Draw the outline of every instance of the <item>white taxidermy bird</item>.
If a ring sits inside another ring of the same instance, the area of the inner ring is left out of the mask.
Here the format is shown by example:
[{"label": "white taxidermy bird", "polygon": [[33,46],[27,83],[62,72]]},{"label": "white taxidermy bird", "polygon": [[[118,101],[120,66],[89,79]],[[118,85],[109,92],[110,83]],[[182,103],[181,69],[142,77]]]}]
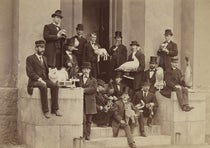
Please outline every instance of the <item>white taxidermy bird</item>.
[{"label": "white taxidermy bird", "polygon": [[50,67],[49,69],[49,73],[48,76],[49,74],[49,79],[55,83],[57,82],[66,81],[68,78],[68,74],[66,70],[65,69],[65,68],[60,69],[62,70],[57,70],[57,68],[51,69]]},{"label": "white taxidermy bird", "polygon": [[186,67],[184,75],[184,81],[186,86],[190,88],[191,88],[193,84],[192,83],[192,72],[189,59],[188,57],[185,57],[186,65]]},{"label": "white taxidermy bird", "polygon": [[134,54],[133,59],[133,61],[129,61],[122,64],[122,65],[115,69],[116,71],[120,71],[129,72],[137,71],[137,70],[139,66],[139,62],[136,56]]},{"label": "white taxidermy bird", "polygon": [[165,84],[164,79],[164,72],[162,68],[161,67],[157,67],[156,76],[155,74],[156,78],[156,81],[154,85],[156,89],[157,88],[159,91],[164,88]]}]

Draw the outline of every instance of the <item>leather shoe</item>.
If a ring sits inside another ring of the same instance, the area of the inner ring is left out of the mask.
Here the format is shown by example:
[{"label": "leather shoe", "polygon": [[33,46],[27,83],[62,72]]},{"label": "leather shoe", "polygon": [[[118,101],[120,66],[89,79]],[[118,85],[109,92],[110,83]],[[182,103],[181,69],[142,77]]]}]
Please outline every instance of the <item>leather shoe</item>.
[{"label": "leather shoe", "polygon": [[47,113],[44,113],[45,118],[49,119],[50,117],[50,116],[49,112],[45,112]]},{"label": "leather shoe", "polygon": [[185,111],[188,112],[192,110],[193,108],[194,110],[194,107],[188,106],[187,105]]},{"label": "leather shoe", "polygon": [[90,136],[86,136],[85,140],[90,140]]},{"label": "leather shoe", "polygon": [[144,133],[146,132],[142,132],[139,134],[143,137],[147,137],[148,136]]},{"label": "leather shoe", "polygon": [[56,110],[56,111],[52,113],[56,115],[56,116],[60,116],[61,118],[62,114],[58,111],[60,110]]},{"label": "leather shoe", "polygon": [[130,148],[137,148],[136,144],[135,143],[134,141],[133,143],[131,143],[129,144]]}]

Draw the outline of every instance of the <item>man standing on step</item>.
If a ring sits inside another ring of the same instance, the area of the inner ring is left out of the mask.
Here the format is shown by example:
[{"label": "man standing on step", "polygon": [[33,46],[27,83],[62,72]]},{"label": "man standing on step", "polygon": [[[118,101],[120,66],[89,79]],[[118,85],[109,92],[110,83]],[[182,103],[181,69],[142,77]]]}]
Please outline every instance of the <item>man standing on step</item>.
[{"label": "man standing on step", "polygon": [[33,92],[33,87],[38,87],[40,91],[41,99],[42,110],[44,115],[46,118],[50,118],[48,103],[47,88],[50,88],[51,94],[51,113],[55,114],[57,116],[61,116],[58,109],[59,109],[58,104],[58,85],[54,83],[49,79],[48,74],[48,66],[46,58],[43,55],[43,54],[45,50],[45,41],[41,40],[37,40],[39,41],[35,41],[35,54],[32,55],[27,57],[26,62],[26,68],[27,76],[29,77],[28,86],[28,92],[31,96]]},{"label": "man standing on step", "polygon": [[113,114],[112,118],[113,116],[112,122],[113,136],[116,137],[118,136],[119,130],[121,128],[123,128],[126,134],[128,143],[131,148],[136,148],[135,142],[133,138],[133,135],[131,133],[130,126],[126,123],[125,118],[125,106],[123,101],[122,98],[118,98],[120,99],[116,101],[113,106]]},{"label": "man standing on step", "polygon": [[66,31],[65,29],[61,29],[60,25],[61,23],[61,19],[63,18],[61,10],[56,10],[51,16],[53,20],[54,21],[50,24],[44,26],[43,36],[46,42],[46,48],[45,55],[47,58],[48,66],[51,68],[55,68],[55,67],[59,69],[63,66],[61,62],[62,62],[62,56],[63,52],[62,49],[62,45],[65,40],[66,36]]},{"label": "man standing on step", "polygon": [[91,127],[92,119],[93,115],[97,113],[96,102],[97,84],[97,80],[93,77],[90,75],[91,69],[91,63],[89,62],[84,62],[81,67],[83,75],[78,79],[80,79],[79,86],[83,88],[84,90],[84,111],[83,128],[83,136],[85,139],[86,140],[90,140]]},{"label": "man standing on step", "polygon": [[77,57],[78,63],[79,68],[81,68],[82,62],[84,62],[82,58],[83,58],[84,46],[87,42],[87,41],[83,36],[84,31],[84,27],[83,24],[78,24],[76,28],[76,35],[71,38],[73,38],[77,40],[78,41],[77,45],[78,44],[76,48],[79,49],[74,51],[73,50],[73,54]]}]

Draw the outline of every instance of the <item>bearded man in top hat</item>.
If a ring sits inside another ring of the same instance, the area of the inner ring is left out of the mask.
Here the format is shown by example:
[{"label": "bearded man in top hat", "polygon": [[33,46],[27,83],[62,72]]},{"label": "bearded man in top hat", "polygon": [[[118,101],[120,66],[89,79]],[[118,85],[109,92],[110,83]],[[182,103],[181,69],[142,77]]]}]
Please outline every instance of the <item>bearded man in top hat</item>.
[{"label": "bearded man in top hat", "polygon": [[114,71],[114,70],[127,61],[127,50],[126,46],[122,44],[122,33],[120,31],[116,31],[115,34],[115,45],[112,46],[109,51],[109,55],[111,56],[111,64],[110,62],[111,69],[111,73],[112,71],[111,75],[113,75]]},{"label": "bearded man in top hat", "polygon": [[142,52],[141,50],[140,52],[140,46],[137,41],[132,41],[130,45],[131,47],[132,53],[129,55],[128,60],[129,61],[133,61],[135,57],[136,59],[137,57],[137,59],[139,63],[139,65],[136,71],[130,72],[130,77],[131,75],[134,79],[133,84],[133,88],[131,88],[135,91],[140,89],[141,87],[142,77],[145,67],[145,56]]},{"label": "bearded man in top hat", "polygon": [[149,69],[145,71],[144,72],[142,79],[143,82],[145,82],[149,80],[150,84],[151,84],[150,87],[149,91],[153,93],[155,93],[157,89],[156,89],[154,85],[156,81],[156,75],[157,69],[156,71],[157,63],[157,57],[153,56],[151,56],[150,59],[149,65]]},{"label": "bearded man in top hat", "polygon": [[171,30],[170,29],[166,29],[165,32],[164,37],[165,35],[165,40],[160,46],[159,51],[158,49],[157,54],[160,58],[159,62],[159,66],[163,68],[164,71],[167,71],[171,69],[171,58],[176,56],[178,55],[177,44],[172,41],[172,38],[173,34]]},{"label": "bearded man in top hat", "polygon": [[39,88],[41,97],[41,101],[42,109],[43,113],[46,118],[50,118],[49,110],[48,105],[47,88],[50,88],[51,94],[51,113],[55,114],[57,116],[61,116],[58,109],[59,109],[58,104],[58,85],[51,81],[48,76],[48,66],[46,58],[43,55],[43,54],[45,50],[45,41],[43,40],[37,40],[39,41],[35,41],[35,54],[32,55],[27,57],[26,62],[26,68],[27,76],[29,77],[28,84],[28,92],[31,96],[33,92],[33,87],[35,87]]},{"label": "bearded man in top hat", "polygon": [[63,53],[62,48],[64,41],[66,37],[66,31],[65,29],[61,29],[60,25],[61,23],[61,19],[63,18],[61,10],[56,10],[55,13],[54,13],[51,15],[52,19],[53,22],[50,24],[44,26],[43,36],[46,42],[46,48],[45,55],[47,58],[48,66],[51,68],[55,68],[55,67],[59,69],[61,68],[63,63],[62,62],[62,58],[61,60]]},{"label": "bearded man in top hat", "polygon": [[168,71],[166,71],[165,76],[166,87],[162,90],[160,92],[162,95],[168,98],[172,97],[171,96],[171,92],[174,91],[176,92],[178,102],[182,111],[188,112],[192,110],[194,107],[189,106],[188,89],[189,88],[185,87],[181,71],[182,70],[178,69],[178,58],[172,58],[171,61],[172,68]]},{"label": "bearded man in top hat", "polygon": [[76,28],[76,35],[72,37],[72,38],[76,39],[79,43],[76,48],[79,49],[74,51],[73,50],[73,54],[77,57],[78,62],[78,66],[81,67],[83,61],[82,56],[83,58],[84,46],[87,42],[87,41],[83,36],[84,32],[84,28],[83,24],[78,24]]},{"label": "bearded man in top hat", "polygon": [[90,62],[83,62],[82,69],[82,71],[83,75],[78,79],[80,79],[79,86],[83,88],[84,90],[84,111],[83,128],[83,135],[86,140],[90,140],[91,127],[92,119],[93,115],[97,113],[96,99],[97,87],[97,80],[90,75],[91,69],[92,69],[91,64]]}]

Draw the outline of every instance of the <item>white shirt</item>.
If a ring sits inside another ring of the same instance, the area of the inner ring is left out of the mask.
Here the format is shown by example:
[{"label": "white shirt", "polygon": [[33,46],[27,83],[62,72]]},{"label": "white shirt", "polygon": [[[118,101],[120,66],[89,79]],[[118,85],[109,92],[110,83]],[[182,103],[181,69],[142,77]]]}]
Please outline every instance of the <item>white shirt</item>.
[{"label": "white shirt", "polygon": [[42,55],[40,55],[36,54],[37,57],[41,63],[42,64],[43,63],[43,59]]},{"label": "white shirt", "polygon": [[148,93],[148,92],[143,91],[143,96],[147,97]]},{"label": "white shirt", "polygon": [[154,74],[154,70],[150,70],[150,72],[149,73],[151,79]]},{"label": "white shirt", "polygon": [[87,76],[83,75],[83,79],[84,85],[86,83],[89,77],[90,76]]}]

